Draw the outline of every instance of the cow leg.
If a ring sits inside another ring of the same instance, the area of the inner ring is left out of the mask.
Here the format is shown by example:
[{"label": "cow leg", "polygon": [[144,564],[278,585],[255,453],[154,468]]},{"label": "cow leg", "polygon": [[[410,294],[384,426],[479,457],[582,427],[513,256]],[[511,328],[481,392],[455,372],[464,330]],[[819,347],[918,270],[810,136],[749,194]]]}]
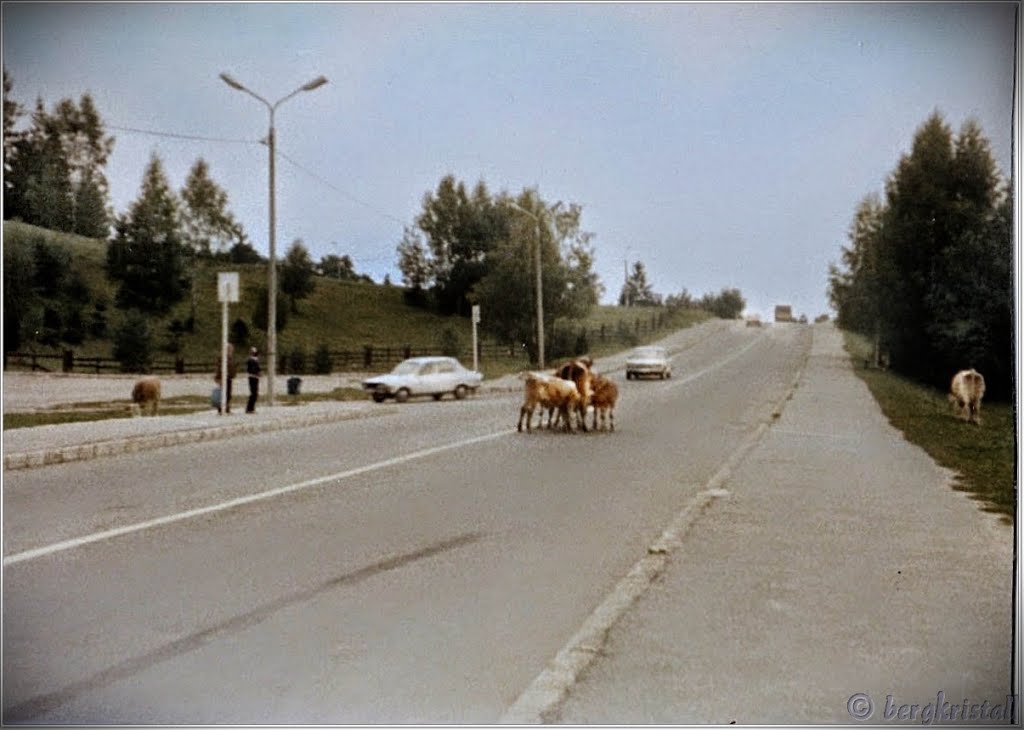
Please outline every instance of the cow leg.
[{"label": "cow leg", "polygon": [[614,432],[614,409],[609,408],[608,413],[608,417],[610,425],[609,431]]}]

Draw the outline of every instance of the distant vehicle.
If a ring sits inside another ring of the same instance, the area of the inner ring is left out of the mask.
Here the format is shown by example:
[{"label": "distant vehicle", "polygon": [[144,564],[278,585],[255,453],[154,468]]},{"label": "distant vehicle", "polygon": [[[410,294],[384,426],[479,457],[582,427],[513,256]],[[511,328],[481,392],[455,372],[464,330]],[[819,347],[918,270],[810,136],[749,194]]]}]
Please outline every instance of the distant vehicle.
[{"label": "distant vehicle", "polygon": [[626,363],[626,374],[627,380],[651,375],[657,376],[662,379],[671,378],[672,372],[668,354],[665,348],[654,346],[644,346],[636,348],[628,355]]},{"label": "distant vehicle", "polygon": [[746,319],[746,327],[762,327],[762,322],[760,316],[756,314],[751,314]]},{"label": "distant vehicle", "polygon": [[440,356],[425,356],[407,359],[398,364],[391,372],[366,379],[362,384],[363,390],[369,393],[374,401],[380,403],[390,397],[403,404],[412,396],[430,395],[437,401],[449,392],[459,401],[478,388],[483,379],[482,373],[466,369],[456,358]]},{"label": "distant vehicle", "polygon": [[775,314],[774,318],[776,322],[791,322],[795,321],[792,311],[792,307],[789,305],[777,305],[775,308]]}]

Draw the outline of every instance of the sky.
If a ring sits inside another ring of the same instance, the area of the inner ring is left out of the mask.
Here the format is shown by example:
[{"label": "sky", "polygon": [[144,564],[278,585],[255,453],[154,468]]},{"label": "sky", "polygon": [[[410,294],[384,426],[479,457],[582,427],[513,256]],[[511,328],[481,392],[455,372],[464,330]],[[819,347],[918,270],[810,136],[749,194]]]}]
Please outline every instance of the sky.
[{"label": "sky", "polygon": [[400,283],[395,247],[422,209],[423,199],[449,173],[470,188],[482,180],[493,194],[535,188],[543,200],[582,205],[581,228],[594,234],[595,268],[605,288],[602,303],[617,302],[627,265],[642,261],[654,291],[662,295],[741,289],[749,312],[769,319],[780,302],[811,318],[827,312],[827,268],[839,259],[857,206],[870,193],[880,194],[921,124],[937,110],[955,134],[969,118],[980,124],[1004,178],[1011,168],[1015,3],[138,3],[2,3],[3,64],[14,82],[11,96],[30,112],[39,97],[50,111],[60,100],[90,94],[116,144],[106,169],[114,212],[122,215],[139,194],[144,170],[153,153],[161,159],[172,187],[180,190],[193,163],[203,157],[257,251],[268,255],[268,200],[267,107],[218,78],[224,71],[272,104],[321,74],[329,84],[286,100],[275,111],[277,255],[300,238],[317,261],[328,254],[350,255],[358,272]]}]

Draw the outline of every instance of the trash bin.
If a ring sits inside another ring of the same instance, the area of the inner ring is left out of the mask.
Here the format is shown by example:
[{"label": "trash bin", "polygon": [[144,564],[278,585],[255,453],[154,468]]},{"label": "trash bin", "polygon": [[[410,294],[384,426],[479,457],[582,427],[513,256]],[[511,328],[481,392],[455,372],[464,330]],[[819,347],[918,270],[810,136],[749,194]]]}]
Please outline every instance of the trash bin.
[{"label": "trash bin", "polygon": [[302,379],[298,377],[290,377],[287,381],[287,394],[291,396],[298,395],[300,394],[300,388]]}]

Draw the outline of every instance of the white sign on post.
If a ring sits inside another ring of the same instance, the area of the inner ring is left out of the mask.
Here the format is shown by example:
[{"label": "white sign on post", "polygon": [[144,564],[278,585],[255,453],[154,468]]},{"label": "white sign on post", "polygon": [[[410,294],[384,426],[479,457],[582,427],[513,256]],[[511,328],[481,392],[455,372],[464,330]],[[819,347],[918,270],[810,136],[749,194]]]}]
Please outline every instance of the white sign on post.
[{"label": "white sign on post", "polygon": [[225,303],[236,303],[240,301],[239,288],[239,276],[238,272],[218,272],[218,301]]},{"label": "white sign on post", "polygon": [[228,371],[228,303],[236,303],[240,300],[239,289],[239,272],[218,272],[218,299],[222,304],[222,331],[221,352],[220,413],[224,415],[227,411]]}]

